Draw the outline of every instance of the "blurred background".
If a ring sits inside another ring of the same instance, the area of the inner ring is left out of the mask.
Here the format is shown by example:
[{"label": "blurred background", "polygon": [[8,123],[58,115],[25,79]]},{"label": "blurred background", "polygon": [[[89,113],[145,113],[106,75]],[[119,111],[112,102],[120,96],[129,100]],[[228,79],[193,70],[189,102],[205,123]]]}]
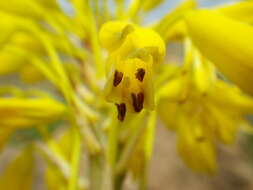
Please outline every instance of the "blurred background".
[{"label": "blurred background", "polygon": [[[177,153],[176,140],[176,135],[169,131],[163,126],[160,123],[157,127],[154,154],[150,165],[149,182],[149,190],[232,190],[253,190],[253,182],[252,178],[253,174],[253,136],[244,134],[239,134],[237,144],[231,146],[219,147],[218,159],[219,169],[217,175],[211,176],[197,174],[185,166]],[[12,148],[17,145],[22,146],[22,143],[38,138],[40,138],[36,132],[36,130],[29,130],[31,131],[23,130],[18,131],[8,147],[4,151],[0,157],[0,170],[4,168],[10,157],[17,154],[16,149]],[[169,0],[157,8],[145,18],[145,22],[148,23],[153,22],[175,7],[180,3],[180,0]],[[43,164],[37,164],[35,175],[34,190],[45,190],[41,173],[43,170]],[[234,1],[224,0],[200,0],[199,3],[203,7],[217,6],[226,3],[231,3]],[[177,46],[173,46],[168,49],[168,53],[172,59],[176,60],[180,59],[180,50]],[[0,79],[0,84],[17,84],[16,76],[9,76]],[[133,190],[136,188],[129,182],[127,180],[127,190]],[[71,11],[65,1],[61,0],[63,7],[67,10]],[[41,88],[50,89],[50,85],[42,83],[41,84]],[[50,129],[57,132],[57,127],[59,124],[52,125]],[[37,163],[43,162],[38,158]],[[18,86],[23,86],[23,84],[19,82]]]}]

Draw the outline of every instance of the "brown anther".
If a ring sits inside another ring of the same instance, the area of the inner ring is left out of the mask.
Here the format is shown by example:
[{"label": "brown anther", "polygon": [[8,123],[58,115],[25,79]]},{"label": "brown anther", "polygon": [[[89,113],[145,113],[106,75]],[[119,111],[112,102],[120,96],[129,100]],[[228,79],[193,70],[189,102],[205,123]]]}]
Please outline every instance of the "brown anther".
[{"label": "brown anther", "polygon": [[142,82],[144,78],[145,74],[145,70],[142,68],[138,68],[140,69],[137,69],[136,75],[135,73],[137,79]]},{"label": "brown anther", "polygon": [[123,73],[116,70],[114,74],[114,77],[113,84],[115,87],[119,85],[122,80],[123,76]]},{"label": "brown anther", "polygon": [[141,92],[137,94],[137,95],[133,93],[131,94],[133,103],[133,105],[135,112],[139,112],[143,109],[144,97],[144,93]]},{"label": "brown anther", "polygon": [[126,112],[126,107],[125,103],[120,103],[122,104],[116,104],[118,112],[118,118],[120,121],[124,121],[125,116]]}]

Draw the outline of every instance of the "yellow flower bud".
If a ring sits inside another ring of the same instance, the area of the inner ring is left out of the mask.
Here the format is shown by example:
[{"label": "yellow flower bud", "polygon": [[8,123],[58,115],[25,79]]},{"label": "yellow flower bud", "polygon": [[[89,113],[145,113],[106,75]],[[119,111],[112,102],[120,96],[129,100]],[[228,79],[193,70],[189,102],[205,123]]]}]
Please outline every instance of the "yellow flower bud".
[{"label": "yellow flower bud", "polygon": [[222,73],[246,92],[253,95],[253,45],[253,27],[247,24],[233,20],[222,15],[216,12],[204,10],[200,11],[193,11],[187,14],[185,18],[189,34],[193,42],[199,49],[203,55],[213,62]]},{"label": "yellow flower bud", "polygon": [[253,1],[245,1],[241,2],[235,3],[231,5],[227,5],[223,7],[216,9],[220,12],[226,16],[245,22],[249,23],[253,23],[253,13],[252,15],[253,9]]},{"label": "yellow flower bud", "polygon": [[66,113],[66,107],[62,104],[54,100],[46,98],[35,98],[31,99],[15,98],[0,98],[0,113],[2,120],[1,118],[0,124],[1,126],[18,127],[30,127],[34,125],[38,125],[46,123],[58,119],[65,113]]},{"label": "yellow flower bud", "polygon": [[14,56],[13,55],[9,53],[1,52],[0,55],[0,63],[1,61],[0,68],[0,75],[3,75],[10,74],[10,73],[18,71],[25,63],[25,59],[20,57]]},{"label": "yellow flower bud", "polygon": [[41,54],[45,53],[44,47],[38,39],[32,35],[28,33],[22,32],[16,32],[11,38],[9,42],[10,43],[25,49],[29,51],[35,52],[36,53]]},{"label": "yellow flower bud", "polygon": [[27,83],[35,83],[45,79],[44,75],[32,64],[27,64],[23,66],[20,71],[20,76],[22,80],[23,81]]}]

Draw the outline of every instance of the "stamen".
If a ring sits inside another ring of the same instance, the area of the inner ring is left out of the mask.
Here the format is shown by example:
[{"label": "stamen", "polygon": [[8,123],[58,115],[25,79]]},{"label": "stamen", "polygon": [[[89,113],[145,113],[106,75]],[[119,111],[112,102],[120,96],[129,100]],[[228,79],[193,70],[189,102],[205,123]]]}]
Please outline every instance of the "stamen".
[{"label": "stamen", "polygon": [[120,103],[122,104],[116,104],[118,112],[118,118],[120,121],[124,121],[125,116],[126,112],[126,107],[125,103]]},{"label": "stamen", "polygon": [[145,74],[145,70],[143,68],[139,68],[138,70],[137,68],[137,73],[135,74],[137,79],[142,82],[144,78]]},{"label": "stamen", "polygon": [[138,93],[137,97],[136,94],[133,93],[131,94],[133,102],[133,105],[135,112],[140,112],[143,108],[144,99],[144,95],[141,91],[140,93]]},{"label": "stamen", "polygon": [[115,87],[119,85],[122,80],[123,76],[123,73],[116,70],[114,74],[114,79],[113,84]]}]

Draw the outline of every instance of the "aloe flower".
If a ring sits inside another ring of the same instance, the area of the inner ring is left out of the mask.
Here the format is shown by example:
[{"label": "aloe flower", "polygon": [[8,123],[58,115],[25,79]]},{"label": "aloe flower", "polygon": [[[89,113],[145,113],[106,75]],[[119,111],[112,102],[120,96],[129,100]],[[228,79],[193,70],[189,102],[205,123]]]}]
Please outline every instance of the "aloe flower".
[{"label": "aloe flower", "polygon": [[[241,87],[246,92],[252,95],[253,91],[252,84],[253,80],[252,76],[253,68],[252,55],[253,57],[252,50],[253,50],[251,45],[253,41],[252,35],[253,29],[251,25],[237,21],[222,15],[218,13],[202,10],[204,11],[196,11],[190,13],[186,15],[186,23],[189,33],[194,43],[206,57],[212,61],[222,73],[226,76],[233,82]],[[208,19],[208,23],[206,22]]]},{"label": "aloe flower", "polygon": [[[33,182],[33,168],[36,168],[35,155],[43,161],[43,171],[41,175],[46,188],[50,190],[122,190],[126,178],[130,175],[140,190],[147,189],[148,166],[153,154],[153,149],[157,120],[161,118],[162,124],[177,135],[178,154],[185,164],[195,172],[213,174],[219,169],[217,161],[217,148],[222,144],[230,145],[234,143],[239,131],[251,131],[251,125],[244,117],[253,114],[252,62],[253,58],[252,1],[247,1],[206,9],[199,7],[196,0],[186,0],[154,22],[149,24],[146,17],[158,7],[164,5],[165,0],[114,0],[113,2],[105,0],[11,0],[7,1],[1,0],[0,5],[0,76],[2,81],[0,85],[0,150],[13,146],[19,151],[19,155],[11,157],[5,168],[0,171],[0,189],[17,190],[31,190]],[[176,42],[184,51],[183,59],[172,60],[173,53],[166,48]],[[19,143],[10,143],[13,139]]]},{"label": "aloe flower", "polygon": [[[145,29],[130,25],[131,24],[116,22],[110,22],[103,25],[100,32],[101,44],[111,52],[107,61],[108,66],[108,81],[106,85],[106,96],[109,101],[115,102],[118,110],[118,119],[123,121],[127,110],[139,113],[143,108],[154,109],[154,95],[152,77],[153,74],[152,69],[158,64],[162,62],[165,54],[165,46],[163,41],[160,36],[150,29]],[[114,42],[112,48],[109,42]]]},{"label": "aloe flower", "polygon": [[[250,124],[244,119],[245,114],[252,114],[253,110],[253,102],[252,98],[243,94],[237,87],[227,84],[216,77],[212,66],[208,61],[199,63],[203,65],[198,65],[200,60],[194,60],[193,64],[188,68],[181,71],[162,88],[160,92],[160,101],[158,106],[159,114],[161,118],[169,129],[171,129],[178,134],[178,151],[187,165],[194,170],[204,173],[214,174],[217,170],[216,155],[216,148],[218,143],[231,144],[235,142],[237,133],[239,128],[244,126],[248,126]],[[175,91],[171,93],[166,93],[169,91]],[[209,81],[205,79],[209,77]]]}]

